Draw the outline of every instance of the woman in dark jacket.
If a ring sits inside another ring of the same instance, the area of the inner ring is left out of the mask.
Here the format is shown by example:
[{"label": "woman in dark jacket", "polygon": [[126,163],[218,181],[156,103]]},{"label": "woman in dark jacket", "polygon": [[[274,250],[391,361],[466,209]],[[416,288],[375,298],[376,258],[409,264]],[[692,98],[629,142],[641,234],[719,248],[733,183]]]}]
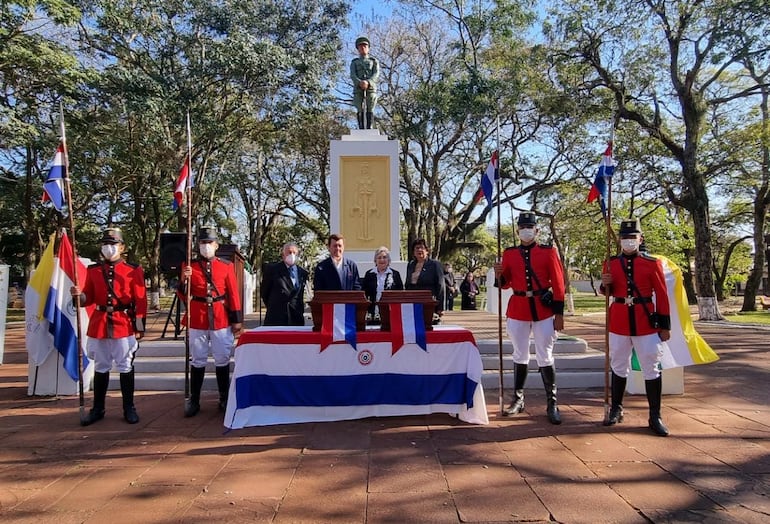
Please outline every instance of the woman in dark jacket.
[{"label": "woman in dark jacket", "polygon": [[403,290],[404,286],[400,273],[391,267],[391,257],[388,248],[383,246],[379,248],[375,251],[374,258],[375,267],[368,270],[365,274],[362,281],[362,287],[367,298],[371,303],[368,310],[368,320],[374,323],[379,323],[379,312],[376,304],[379,300],[383,290]]},{"label": "woman in dark jacket", "polygon": [[406,290],[413,289],[426,289],[431,291],[433,298],[437,301],[435,310],[434,323],[438,322],[443,313],[445,302],[445,282],[442,264],[436,260],[429,257],[430,251],[425,239],[420,238],[413,242],[411,248],[413,259],[408,262],[405,286]]},{"label": "woman in dark jacket", "polygon": [[462,296],[461,301],[461,310],[477,310],[476,296],[479,294],[479,287],[475,280],[475,275],[471,272],[467,272],[466,275],[459,288]]}]

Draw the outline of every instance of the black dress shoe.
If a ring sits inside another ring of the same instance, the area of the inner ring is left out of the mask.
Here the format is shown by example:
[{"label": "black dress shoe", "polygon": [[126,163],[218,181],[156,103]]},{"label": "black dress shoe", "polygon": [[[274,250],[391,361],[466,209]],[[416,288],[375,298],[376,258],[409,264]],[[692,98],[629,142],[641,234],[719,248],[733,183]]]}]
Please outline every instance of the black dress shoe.
[{"label": "black dress shoe", "polygon": [[504,410],[503,415],[506,416],[512,416],[517,414],[523,412],[525,407],[524,400],[515,400]]},{"label": "black dress shoe", "polygon": [[614,425],[623,421],[624,415],[622,406],[612,406],[610,409],[608,419],[604,423],[605,426],[609,426]]},{"label": "black dress shoe", "polygon": [[130,406],[129,408],[124,409],[124,419],[130,424],[135,424],[139,422],[139,418],[134,406]]},{"label": "black dress shoe", "polygon": [[547,417],[550,423],[554,425],[561,425],[562,421],[559,410],[556,404],[552,404],[547,407]]},{"label": "black dress shoe", "polygon": [[668,428],[664,425],[663,421],[658,417],[650,418],[648,422],[649,427],[656,435],[661,436],[668,436],[669,432]]},{"label": "black dress shoe", "polygon": [[200,410],[200,403],[196,402],[189,401],[185,407],[184,416],[189,418],[195,416]]},{"label": "black dress shoe", "polygon": [[105,415],[105,409],[100,409],[92,408],[84,419],[81,419],[81,425],[86,426],[90,425],[98,421],[103,419]]}]

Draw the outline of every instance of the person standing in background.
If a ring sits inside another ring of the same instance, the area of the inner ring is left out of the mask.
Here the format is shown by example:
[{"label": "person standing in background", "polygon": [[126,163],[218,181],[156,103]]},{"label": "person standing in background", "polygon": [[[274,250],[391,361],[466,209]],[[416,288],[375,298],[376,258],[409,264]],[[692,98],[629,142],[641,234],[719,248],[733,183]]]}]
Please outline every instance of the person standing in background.
[{"label": "person standing in background", "polygon": [[473,273],[469,271],[466,274],[464,279],[460,285],[461,301],[461,310],[477,310],[476,296],[479,294],[479,286],[475,281],[475,277]]},{"label": "person standing in background", "polygon": [[344,239],[343,235],[331,234],[327,242],[327,246],[329,250],[330,256],[319,263],[316,267],[314,274],[313,287],[314,291],[355,290],[362,290],[357,264],[352,260],[344,257]]},{"label": "person standing in background", "polygon": [[454,299],[457,294],[457,290],[455,281],[455,277],[452,270],[452,265],[449,263],[445,263],[444,266],[445,292],[446,302],[445,307],[445,311],[453,311]]},{"label": "person standing in background", "polygon": [[305,305],[304,301],[305,287],[307,283],[309,274],[307,270],[297,265],[299,253],[299,246],[293,242],[288,242],[281,248],[281,261],[268,265],[264,270],[260,291],[260,295],[266,306],[266,312],[263,325],[270,326],[301,326],[305,325],[304,311]]},{"label": "person standing in background", "polygon": [[387,247],[383,246],[375,250],[374,259],[375,267],[368,270],[365,274],[362,280],[362,287],[370,304],[368,310],[369,319],[373,323],[379,323],[379,311],[376,303],[380,300],[383,290],[403,290],[404,286],[400,273],[391,267],[391,259],[390,252]]},{"label": "person standing in background", "polygon": [[513,347],[514,373],[514,395],[511,404],[505,411],[504,415],[514,415],[524,411],[524,387],[528,372],[530,339],[530,333],[534,341],[536,356],[547,399],[547,416],[550,423],[558,425],[562,422],[558,408],[553,349],[559,333],[564,327],[563,313],[565,289],[562,266],[557,251],[553,247],[537,244],[536,239],[538,232],[535,213],[523,212],[518,216],[517,227],[521,246],[508,248],[504,251],[501,263],[495,263],[496,286],[513,289],[506,311],[507,331]]},{"label": "person standing in background", "polygon": [[185,417],[195,416],[200,410],[200,394],[204,380],[209,351],[214,359],[219,398],[218,409],[223,412],[226,408],[229,393],[230,373],[230,360],[236,336],[240,335],[243,318],[240,295],[233,264],[215,256],[219,246],[216,228],[212,226],[202,226],[199,231],[198,240],[199,256],[189,266],[185,263],[181,267],[182,282],[178,289],[180,299],[186,303],[187,292],[191,295],[190,308],[182,322],[188,326],[191,357],[190,381],[190,399],[185,408]]},{"label": "person standing in background", "polygon": [[411,250],[414,257],[409,262],[407,266],[407,279],[405,285],[405,289],[425,289],[431,291],[432,296],[436,301],[433,324],[438,324],[443,315],[444,307],[446,303],[446,295],[444,274],[442,265],[436,260],[430,258],[430,250],[425,239],[419,238],[412,243]]},{"label": "person standing in background", "polygon": [[621,254],[612,258],[605,265],[602,275],[601,292],[611,296],[609,315],[609,347],[611,371],[611,407],[605,425],[614,425],[623,421],[624,415],[622,403],[631,364],[632,349],[636,351],[645,381],[645,388],[649,409],[648,427],[658,436],[668,436],[669,431],[661,419],[662,385],[660,362],[662,351],[659,346],[670,338],[670,307],[664,273],[660,260],[640,252],[642,233],[638,219],[630,219],[621,222],[620,231]]},{"label": "person standing in background", "polygon": [[122,258],[125,248],[122,232],[117,228],[108,228],[103,231],[101,242],[102,261],[88,267],[84,287],[73,286],[70,290],[74,300],[82,306],[97,305],[89,320],[87,350],[92,355],[95,362],[93,383],[94,393],[93,407],[81,424],[87,426],[104,418],[106,395],[109,384],[109,378],[113,363],[120,374],[120,382],[123,405],[124,418],[130,425],[140,422],[134,403],[135,377],[133,362],[139,341],[144,336],[147,301],[143,268],[126,262]]}]

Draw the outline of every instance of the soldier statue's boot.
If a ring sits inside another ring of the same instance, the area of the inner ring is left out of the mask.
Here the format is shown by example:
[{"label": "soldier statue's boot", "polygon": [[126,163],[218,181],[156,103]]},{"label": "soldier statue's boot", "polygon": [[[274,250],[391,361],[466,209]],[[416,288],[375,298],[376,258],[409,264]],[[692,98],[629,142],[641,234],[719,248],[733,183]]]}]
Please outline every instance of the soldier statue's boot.
[{"label": "soldier statue's boot", "polygon": [[226,411],[227,406],[230,381],[230,366],[228,365],[216,367],[216,376],[219,394],[218,410],[222,412]]},{"label": "soldier statue's boot", "polygon": [[650,429],[658,436],[669,436],[669,431],[663,422],[661,418],[662,376],[652,380],[645,380],[645,387],[649,408],[649,419],[648,424]]},{"label": "soldier statue's boot", "polygon": [[546,393],[547,403],[547,418],[551,424],[558,425],[562,423],[562,421],[557,404],[557,388],[555,378],[555,370],[554,366],[546,366],[544,367],[540,367],[540,372]]},{"label": "soldier statue's boot", "polygon": [[609,426],[614,425],[623,421],[624,415],[622,404],[627,381],[626,377],[621,377],[612,372],[611,381],[611,405],[608,417],[604,422],[604,426]]},{"label": "soldier statue's boot", "polygon": [[205,376],[205,368],[191,367],[190,368],[190,397],[185,407],[184,413],[185,417],[194,417],[200,410],[200,395]]},{"label": "soldier statue's boot", "polygon": [[109,372],[104,373],[96,372],[95,371],[93,380],[94,402],[92,409],[89,412],[81,421],[81,426],[87,426],[103,419],[105,415],[105,403],[109,380]]},{"label": "soldier statue's boot", "polygon": [[130,424],[135,424],[139,422],[139,418],[134,403],[135,379],[134,369],[129,372],[120,374],[120,382],[123,404],[124,419]]},{"label": "soldier statue's boot", "polygon": [[524,398],[524,386],[526,381],[528,370],[528,365],[514,363],[514,395],[511,404],[504,410],[503,415],[506,416],[511,416],[523,412],[525,407]]},{"label": "soldier statue's boot", "polygon": [[366,113],[366,129],[372,129],[373,123],[373,114],[371,111],[367,112]]},{"label": "soldier statue's boot", "polygon": [[365,129],[365,119],[364,121],[365,116],[363,112],[359,112],[357,113],[358,127],[360,129]]}]

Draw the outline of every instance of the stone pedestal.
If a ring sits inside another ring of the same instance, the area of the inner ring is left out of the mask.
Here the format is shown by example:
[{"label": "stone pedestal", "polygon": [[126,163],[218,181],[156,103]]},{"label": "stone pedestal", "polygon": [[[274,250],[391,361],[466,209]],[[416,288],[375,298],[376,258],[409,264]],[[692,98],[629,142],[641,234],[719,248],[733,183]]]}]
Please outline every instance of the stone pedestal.
[{"label": "stone pedestal", "polygon": [[374,251],[381,246],[389,247],[395,267],[400,270],[400,231],[399,185],[398,168],[398,142],[380,134],[377,129],[367,130],[352,130],[350,135],[345,135],[330,144],[331,165],[330,204],[330,233],[342,234],[345,239],[345,256],[357,263],[362,274],[373,265]]}]

